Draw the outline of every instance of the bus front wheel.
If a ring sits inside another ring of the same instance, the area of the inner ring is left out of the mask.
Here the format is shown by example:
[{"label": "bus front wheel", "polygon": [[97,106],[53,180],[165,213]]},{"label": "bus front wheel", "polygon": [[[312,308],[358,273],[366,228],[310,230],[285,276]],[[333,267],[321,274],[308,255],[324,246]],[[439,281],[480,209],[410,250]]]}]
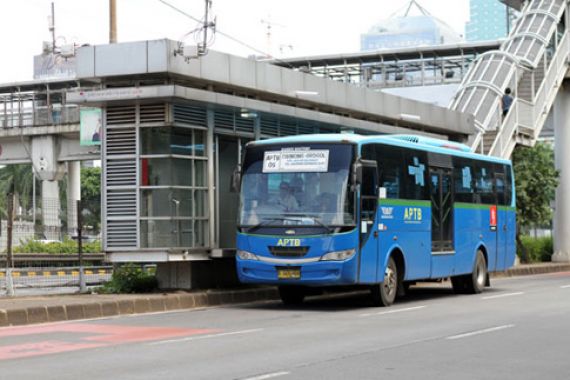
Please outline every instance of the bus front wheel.
[{"label": "bus front wheel", "polygon": [[298,305],[302,303],[305,297],[305,292],[303,288],[295,286],[279,286],[278,291],[279,289],[279,295],[284,305]]},{"label": "bus front wheel", "polygon": [[398,290],[398,269],[394,259],[390,257],[387,265],[383,282],[372,286],[371,291],[371,296],[374,306],[389,306],[394,303]]}]

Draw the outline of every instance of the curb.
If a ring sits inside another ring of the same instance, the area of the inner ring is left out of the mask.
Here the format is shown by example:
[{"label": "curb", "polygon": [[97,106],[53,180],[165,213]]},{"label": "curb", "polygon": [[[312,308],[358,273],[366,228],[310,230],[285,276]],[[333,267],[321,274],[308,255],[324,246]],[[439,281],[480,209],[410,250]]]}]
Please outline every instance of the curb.
[{"label": "curb", "polygon": [[559,263],[561,264],[553,263],[548,264],[524,265],[516,266],[504,272],[500,272],[492,273],[491,277],[501,278],[502,277],[509,277],[531,275],[535,275],[551,273],[564,272],[570,272],[570,263]]},{"label": "curb", "polygon": [[181,310],[203,307],[271,300],[277,300],[279,296],[276,288],[269,288],[223,291],[210,291],[182,294],[146,295],[136,296],[131,299],[125,299],[113,301],[94,301],[76,304],[49,306],[39,306],[5,310],[0,308],[0,327],[25,325],[42,323],[66,321],[148,313]]}]

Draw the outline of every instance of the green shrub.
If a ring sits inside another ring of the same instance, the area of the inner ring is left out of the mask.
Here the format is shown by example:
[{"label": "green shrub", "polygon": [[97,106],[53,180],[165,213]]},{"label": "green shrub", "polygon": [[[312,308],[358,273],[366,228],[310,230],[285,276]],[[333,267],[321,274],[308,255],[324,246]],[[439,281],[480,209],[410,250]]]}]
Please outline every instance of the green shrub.
[{"label": "green shrub", "polygon": [[[521,240],[523,245],[526,249],[529,261],[530,262],[550,262],[553,252],[553,241],[552,237],[546,237],[536,238],[529,236],[521,236]],[[521,247],[517,247],[517,252],[520,258],[522,256]]]},{"label": "green shrub", "polygon": [[148,293],[158,289],[158,282],[156,277],[152,274],[146,272],[142,267],[131,264],[126,264],[116,269],[113,273],[111,280],[103,286],[100,290],[101,293]]},{"label": "green shrub", "polygon": [[[18,246],[14,247],[13,252],[16,253],[44,253],[51,254],[78,254],[78,245],[77,241],[67,238],[61,242],[55,242],[45,243],[35,240],[28,240],[23,242]],[[83,253],[101,253],[101,245],[100,241],[92,241],[94,242],[83,243]]]}]

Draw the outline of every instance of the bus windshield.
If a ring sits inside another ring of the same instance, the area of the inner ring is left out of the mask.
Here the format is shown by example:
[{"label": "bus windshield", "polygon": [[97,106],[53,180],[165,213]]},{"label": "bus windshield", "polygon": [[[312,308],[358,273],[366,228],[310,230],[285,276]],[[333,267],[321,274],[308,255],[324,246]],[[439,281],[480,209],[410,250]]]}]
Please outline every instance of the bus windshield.
[{"label": "bus windshield", "polygon": [[240,203],[239,226],[250,230],[262,227],[319,227],[328,230],[332,228],[354,226],[354,196],[349,187],[349,176],[354,150],[353,144],[322,144],[308,143],[300,145],[267,146],[251,147],[247,149],[244,162]]}]

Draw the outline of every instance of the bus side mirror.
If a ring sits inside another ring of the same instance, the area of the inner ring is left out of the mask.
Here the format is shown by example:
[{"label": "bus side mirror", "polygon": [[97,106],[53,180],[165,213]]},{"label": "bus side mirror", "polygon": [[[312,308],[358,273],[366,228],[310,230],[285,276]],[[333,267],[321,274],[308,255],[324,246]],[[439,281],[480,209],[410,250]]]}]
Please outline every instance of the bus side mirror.
[{"label": "bus side mirror", "polygon": [[241,179],[241,166],[237,165],[232,174],[230,184],[230,191],[234,193],[238,193],[240,191]]},{"label": "bus side mirror", "polygon": [[363,179],[363,167],[362,162],[358,161],[353,164],[352,172],[351,185],[351,186],[353,190],[355,190],[357,186],[361,184]]},{"label": "bus side mirror", "polygon": [[351,185],[353,190],[355,190],[357,186],[362,184],[364,180],[364,168],[373,168],[377,171],[377,164],[375,161],[367,160],[357,160],[353,165],[352,170],[352,174]]}]

